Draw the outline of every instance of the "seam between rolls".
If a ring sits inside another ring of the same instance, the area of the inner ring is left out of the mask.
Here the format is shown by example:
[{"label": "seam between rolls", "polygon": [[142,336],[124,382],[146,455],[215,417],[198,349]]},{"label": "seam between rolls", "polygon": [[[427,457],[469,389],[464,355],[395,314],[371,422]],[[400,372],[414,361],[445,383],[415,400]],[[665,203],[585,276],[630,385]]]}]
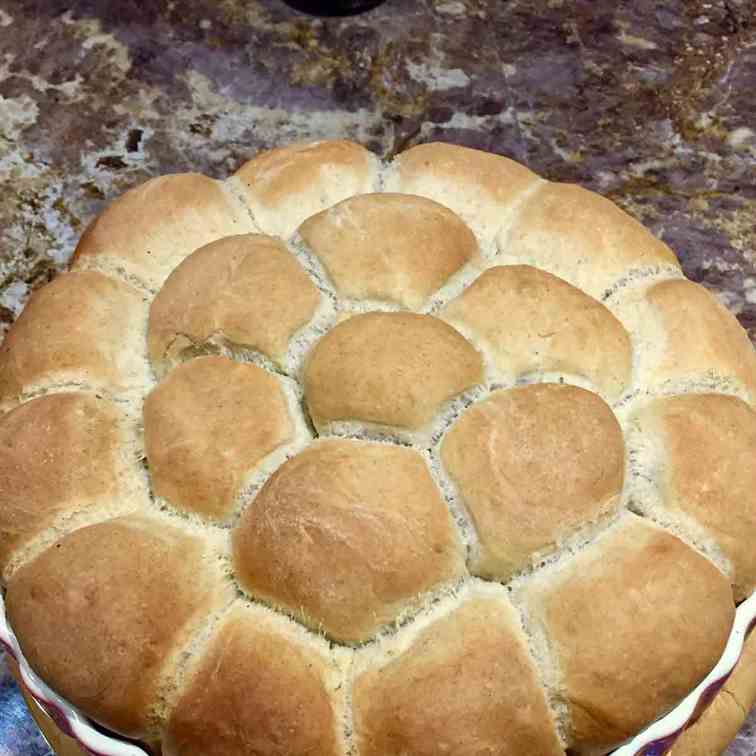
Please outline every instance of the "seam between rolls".
[{"label": "seam between rolls", "polygon": [[[507,217],[495,231],[492,236],[492,240],[494,251],[493,260],[503,251],[502,246],[508,242],[511,235],[511,230],[525,206],[544,188],[551,182],[535,173],[536,178],[532,183],[522,190],[515,201],[511,204],[506,213]],[[502,241],[501,237],[504,232],[506,227],[506,236]]]},{"label": "seam between rolls", "polygon": [[[712,528],[700,522],[692,515],[665,507],[663,493],[659,486],[660,464],[663,468],[664,460],[649,460],[636,440],[641,430],[631,421],[625,431],[628,464],[626,484],[623,493],[626,509],[633,514],[652,523],[681,541],[709,562],[732,584],[734,566],[721,550],[716,534],[712,534]],[[644,434],[647,438],[651,435],[648,431]]]},{"label": "seam between rolls", "polygon": [[666,280],[680,278],[685,279],[684,274],[679,266],[675,266],[671,263],[660,263],[660,264],[629,268],[609,286],[605,289],[597,300],[605,304],[610,303],[615,296],[620,296],[626,290],[630,290]]},{"label": "seam between rolls", "polygon": [[558,656],[554,650],[546,632],[530,615],[523,602],[518,601],[514,595],[510,593],[509,600],[517,614],[525,641],[529,660],[537,674],[537,679],[544,694],[545,703],[561,746],[567,749],[572,723],[568,705],[561,690],[564,676],[558,660]]},{"label": "seam between rolls", "polygon": [[140,404],[143,394],[136,389],[113,392],[107,389],[95,387],[92,383],[73,381],[51,381],[28,391],[19,393],[12,399],[3,401],[0,405],[1,412],[0,417],[30,402],[43,397],[61,393],[72,393],[92,395],[98,398],[107,400],[117,405],[127,407],[131,409],[141,409]]},{"label": "seam between rolls", "polygon": [[262,226],[258,221],[251,206],[246,198],[242,179],[235,175],[231,175],[220,182],[225,192],[239,209],[244,213],[250,222],[253,228],[253,233],[266,234]]},{"label": "seam between rolls", "polygon": [[346,688],[343,692],[343,713],[339,723],[339,729],[346,756],[359,756],[358,738],[355,729],[355,722],[353,696],[354,682],[354,673],[353,664],[350,664],[350,669],[344,676],[343,686]]},{"label": "seam between rolls", "polygon": [[328,272],[320,259],[297,231],[285,243],[286,248],[308,275],[315,286],[322,294],[332,300],[336,308],[340,302],[340,298]]},{"label": "seam between rolls", "polygon": [[150,513],[150,508],[145,495],[145,500],[132,507],[127,504],[113,504],[112,497],[97,497],[100,503],[94,505],[90,502],[60,515],[31,538],[15,549],[13,557],[9,559],[3,571],[3,584],[7,584],[8,580],[18,571],[55,545],[55,543],[83,528],[104,523],[125,516],[142,513]]},{"label": "seam between rolls", "polygon": [[443,500],[460,542],[465,552],[465,566],[469,571],[469,565],[475,558],[479,549],[479,536],[468,508],[459,492],[458,488],[444,467],[441,457],[440,441],[432,448],[424,453],[431,477]]},{"label": "seam between rolls", "polygon": [[276,606],[274,602],[253,594],[245,587],[232,568],[231,578],[239,598],[292,621],[301,629],[305,631],[313,638],[323,640],[335,648],[357,650],[373,647],[377,644],[400,635],[404,631],[411,628],[423,617],[432,612],[435,605],[451,596],[455,596],[467,585],[471,584],[471,577],[468,572],[443,582],[424,592],[416,594],[406,601],[403,611],[393,620],[378,626],[366,640],[344,641],[333,639],[313,617],[310,624],[287,608]]},{"label": "seam between rolls", "polygon": [[116,462],[113,468],[119,481],[128,476],[127,482],[120,483],[115,495],[96,496],[89,499],[79,506],[58,514],[49,524],[14,550],[14,555],[5,567],[4,573],[12,566],[12,573],[53,546],[55,542],[82,528],[112,520],[129,514],[150,512],[150,487],[142,468],[143,446],[140,441],[140,424],[133,414],[124,412],[116,424],[121,443],[118,448],[126,452],[123,462]]},{"label": "seam between rolls", "polygon": [[317,436],[312,426],[301,391],[301,387],[297,383],[293,389],[283,384],[281,389],[292,424],[292,435],[290,441],[279,446],[257,462],[255,469],[246,475],[241,487],[236,495],[233,510],[224,520],[224,526],[232,530],[236,528],[245,511],[251,506],[260,491],[277,471],[291,459],[310,446]]},{"label": "seam between rolls", "polygon": [[[156,296],[157,290],[152,288],[147,282],[135,273],[130,273],[121,265],[117,264],[118,257],[111,257],[105,252],[97,256],[80,258],[75,269],[68,268],[70,272],[85,271],[90,271],[98,273],[120,283],[127,285],[150,300]],[[112,260],[115,264],[107,265],[106,260]]]},{"label": "seam between rolls", "polygon": [[157,687],[156,703],[158,709],[153,713],[154,719],[155,734],[163,741],[166,727],[184,691],[191,683],[193,668],[201,659],[204,652],[207,648],[214,632],[231,611],[237,597],[232,593],[224,606],[202,618],[184,645],[176,651],[178,659],[171,670],[163,669]]},{"label": "seam between rolls", "polygon": [[529,586],[532,581],[543,575],[575,560],[582,553],[592,548],[628,517],[633,517],[620,505],[605,516],[584,526],[559,545],[555,551],[536,564],[518,572],[505,584],[512,604],[520,616],[524,634],[527,639],[528,651],[545,694],[547,705],[552,716],[560,742],[566,749],[569,744],[573,725],[564,685],[564,675],[558,651],[554,648],[544,623],[539,619],[537,609],[534,616],[528,606]]},{"label": "seam between rolls", "polygon": [[458,417],[470,407],[490,396],[490,388],[485,382],[481,382],[457,394],[442,404],[429,422],[419,428],[410,429],[399,426],[352,419],[327,421],[318,430],[318,438],[351,438],[375,442],[388,441],[397,445],[410,447],[421,453],[435,446]]}]

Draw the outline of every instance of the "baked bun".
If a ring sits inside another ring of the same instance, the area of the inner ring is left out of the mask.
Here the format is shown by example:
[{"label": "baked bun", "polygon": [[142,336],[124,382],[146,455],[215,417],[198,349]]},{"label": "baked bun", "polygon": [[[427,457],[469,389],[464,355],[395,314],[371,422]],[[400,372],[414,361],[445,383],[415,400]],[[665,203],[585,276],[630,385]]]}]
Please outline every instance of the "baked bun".
[{"label": "baked bun", "polygon": [[194,251],[173,271],[153,301],[150,310],[148,341],[149,356],[153,369],[161,376],[192,352],[197,353],[207,341],[214,341],[217,345],[256,351],[280,369],[291,369],[287,353],[292,336],[311,321],[322,304],[322,296],[305,272],[280,240],[258,234],[248,234],[220,239]]},{"label": "baked bun", "polygon": [[154,179],[114,201],[84,233],[70,271],[33,295],[0,351],[0,562],[9,618],[27,659],[42,678],[100,725],[159,747],[165,756],[477,756],[481,754],[556,756],[606,753],[674,705],[708,674],[724,649],[738,601],[754,592],[756,508],[756,355],[737,321],[705,290],[685,279],[671,250],[608,200],[581,188],[548,182],[510,159],[445,144],[421,144],[385,164],[358,144],[330,141],[272,149],[252,159],[224,182],[189,173]]}]

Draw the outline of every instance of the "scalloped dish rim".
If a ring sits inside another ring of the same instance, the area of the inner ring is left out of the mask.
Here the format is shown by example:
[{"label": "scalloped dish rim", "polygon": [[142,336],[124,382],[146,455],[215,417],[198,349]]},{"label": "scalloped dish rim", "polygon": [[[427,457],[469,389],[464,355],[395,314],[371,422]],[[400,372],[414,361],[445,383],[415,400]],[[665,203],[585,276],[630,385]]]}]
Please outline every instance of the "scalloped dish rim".
[{"label": "scalloped dish rim", "polygon": [[[614,751],[612,756],[661,756],[668,751],[686,728],[695,723],[706,708],[727,681],[740,658],[746,638],[756,625],[756,592],[737,607],[734,623],[720,660],[696,688],[673,709],[650,725],[639,734]],[[76,740],[83,749],[94,756],[149,756],[147,751],[114,735],[105,734],[96,729],[85,716],[47,686],[30,667],[6,618],[4,598],[0,592],[0,645],[17,662],[24,687],[43,712],[51,719],[62,733]]]}]

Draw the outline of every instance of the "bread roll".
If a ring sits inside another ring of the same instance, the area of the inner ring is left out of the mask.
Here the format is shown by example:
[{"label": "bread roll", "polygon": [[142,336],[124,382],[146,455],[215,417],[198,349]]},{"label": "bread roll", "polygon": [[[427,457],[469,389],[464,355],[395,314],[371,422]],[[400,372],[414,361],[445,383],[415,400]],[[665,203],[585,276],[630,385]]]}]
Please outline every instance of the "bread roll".
[{"label": "bread roll", "polygon": [[479,541],[470,566],[474,574],[490,579],[506,581],[517,571],[541,560],[579,527],[601,519],[618,505],[624,477],[624,447],[621,429],[609,407],[595,394],[570,385],[543,384],[498,391],[466,412],[446,434],[440,451],[443,463],[473,521]]},{"label": "bread roll", "polygon": [[64,273],[32,295],[24,310],[9,331],[0,349],[0,405],[7,408],[37,392],[66,387],[99,390],[114,394],[140,388],[149,382],[143,333],[146,309],[143,299],[136,290],[121,282],[95,272]]},{"label": "bread roll", "polygon": [[246,479],[275,451],[295,441],[296,428],[290,415],[287,399],[276,377],[254,365],[238,364],[224,357],[206,356],[189,361],[178,367],[145,398],[144,409],[145,447],[155,494],[164,498],[177,509],[211,519],[222,520],[232,513],[236,497]]},{"label": "bread roll", "polygon": [[38,538],[56,536],[73,527],[138,509],[146,496],[137,468],[137,453],[127,418],[117,405],[91,394],[66,392],[49,394],[26,402],[6,415],[0,423],[0,485],[3,491],[3,505],[0,509],[0,565],[5,583],[16,565],[23,562],[40,545]]},{"label": "bread roll", "polygon": [[180,699],[176,703],[167,726],[163,748],[164,756],[232,756],[245,752],[265,756],[286,756],[296,753],[324,756],[347,756],[341,746],[335,701],[339,700],[344,677],[331,661],[325,647],[302,636],[293,623],[262,608],[237,604],[225,616],[197,658]]},{"label": "bread roll", "polygon": [[265,233],[288,238],[305,219],[353,195],[369,193],[377,188],[378,164],[371,152],[356,144],[341,140],[334,140],[290,145],[264,152],[244,164],[236,173],[231,181],[239,190],[259,226]]},{"label": "bread roll", "polygon": [[81,528],[58,542],[14,573],[8,584],[7,612],[29,664],[58,692],[103,725],[130,737],[145,738],[155,735],[164,716],[163,691],[182,652],[209,613],[227,604],[234,594],[210,541],[151,516],[133,515]]},{"label": "bread roll", "polygon": [[370,299],[389,302],[408,308],[419,308],[456,273],[477,256],[478,246],[474,234],[456,215],[444,206],[426,199],[403,194],[377,193],[352,197],[307,219],[299,228],[300,234],[312,252],[322,263],[340,296],[359,300]]},{"label": "bread roll", "polygon": [[246,208],[226,184],[195,173],[186,173],[158,177],[130,190],[116,200],[87,227],[75,251],[72,266],[74,270],[93,269],[134,279],[138,283],[153,290],[159,289],[167,276],[182,260],[198,248],[223,237],[258,231]]},{"label": "bread roll", "polygon": [[392,426],[413,431],[422,429],[430,424],[442,405],[483,381],[483,362],[478,352],[453,328],[429,315],[374,312],[354,316],[335,326],[313,349],[305,366],[304,387],[308,410],[317,429],[325,429],[330,422],[353,422]]},{"label": "bread roll", "polygon": [[557,756],[563,752],[521,629],[517,613],[503,596],[473,595],[452,611],[426,627],[403,649],[397,649],[383,661],[377,654],[367,653],[356,678],[353,693],[353,703],[358,752],[364,756],[410,753],[417,756],[436,756],[442,748],[450,753],[469,754],[493,753],[512,754],[536,753],[542,756]]},{"label": "bread roll", "polygon": [[510,383],[525,377],[535,378],[552,373],[570,374],[588,380],[603,396],[617,400],[631,383],[632,355],[630,337],[621,323],[605,306],[554,275],[530,266],[497,266],[485,271],[456,299],[441,312],[441,317],[482,344],[492,359],[500,377]]},{"label": "bread roll", "polygon": [[368,640],[383,626],[392,622],[415,603],[417,596],[463,576],[464,556],[450,516],[422,456],[412,450],[385,444],[330,439],[313,445],[280,467],[268,480],[234,532],[234,559],[240,583],[250,594],[293,615],[312,628],[348,644]]},{"label": "bread roll", "polygon": [[569,563],[545,570],[528,585],[526,600],[530,613],[544,628],[561,674],[560,686],[568,706],[570,722],[567,736],[569,745],[579,753],[603,753],[630,737],[653,718],[678,703],[701,679],[697,670],[713,668],[722,653],[735,612],[728,582],[716,567],[672,535],[628,514],[618,525]]},{"label": "bread roll", "polygon": [[259,353],[281,367],[287,367],[286,353],[293,335],[313,318],[321,300],[318,291],[305,272],[281,242],[265,236],[252,234],[226,237],[196,250],[175,269],[153,301],[150,310],[148,340],[150,358],[155,371],[162,375],[179,361],[212,343],[221,340],[235,347]]},{"label": "bread roll", "polygon": [[756,550],[742,534],[756,532],[756,412],[737,397],[712,394],[658,398],[638,411],[634,419],[633,441],[636,477],[641,480],[653,482],[653,489],[635,487],[635,502],[641,510],[662,520],[667,519],[694,541],[700,535],[707,537],[729,563],[735,598],[740,601],[750,595],[756,586]]}]

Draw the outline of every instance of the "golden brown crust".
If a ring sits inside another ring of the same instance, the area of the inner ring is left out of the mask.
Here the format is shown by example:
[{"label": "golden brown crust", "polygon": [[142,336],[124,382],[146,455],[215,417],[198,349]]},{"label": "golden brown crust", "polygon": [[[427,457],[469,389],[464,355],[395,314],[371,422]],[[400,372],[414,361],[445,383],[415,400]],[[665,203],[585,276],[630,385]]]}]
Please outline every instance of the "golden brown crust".
[{"label": "golden brown crust", "polygon": [[487,240],[493,238],[528,191],[533,189],[539,180],[537,175],[518,163],[507,158],[477,150],[443,143],[430,143],[416,146],[398,155],[386,177],[386,191],[425,196],[453,210]]},{"label": "golden brown crust", "polygon": [[523,263],[544,269],[564,279],[598,299],[632,270],[665,266],[679,266],[674,253],[638,222],[606,198],[575,185],[547,182],[530,195],[510,226],[504,229],[497,240],[500,255],[506,262]]},{"label": "golden brown crust", "polygon": [[7,404],[42,386],[54,384],[83,383],[90,387],[117,392],[143,384],[147,380],[143,336],[143,321],[146,307],[141,296],[129,286],[95,272],[63,273],[33,294],[23,311],[8,333],[0,351],[0,400]]},{"label": "golden brown crust", "polygon": [[381,443],[335,440],[317,443],[286,462],[270,478],[244,513],[234,536],[234,564],[241,583],[253,595],[279,607],[338,641],[353,642],[367,640],[379,627],[395,620],[402,610],[415,603],[416,596],[464,573],[464,557],[449,515],[422,457],[413,450]]},{"label": "golden brown crust", "polygon": [[408,649],[383,666],[371,666],[356,680],[353,692],[355,729],[360,756],[383,756],[398,754],[417,756],[436,756],[440,753],[468,756],[483,754],[557,756],[563,754],[515,612],[509,604],[498,598],[472,598],[447,616],[436,621],[420,633]]},{"label": "golden brown crust", "polygon": [[133,275],[145,285],[157,290],[174,267],[196,249],[222,237],[256,231],[247,211],[223,183],[196,173],[185,173],[156,177],[128,191],[114,201],[88,226],[75,251],[73,267],[79,269],[94,265],[115,271],[121,269],[128,275]]},{"label": "golden brown crust", "polygon": [[[708,390],[756,401],[756,355],[735,321],[704,290],[686,281],[656,281],[682,275],[671,251],[607,200],[580,188],[547,182],[507,158],[448,145],[420,145],[385,167],[360,145],[331,140],[261,153],[225,182],[189,173],[155,179],[117,199],[83,234],[70,272],[35,295],[0,350],[0,410],[43,393],[0,421],[0,568],[8,585],[7,614],[31,663],[54,688],[104,725],[155,744],[166,734],[165,756],[305,756],[410,756],[546,755],[595,753],[635,733],[664,708],[677,704],[716,662],[730,628],[734,605],[726,576],[663,529],[618,508],[625,458],[619,425],[599,394],[628,412],[646,395]],[[634,487],[623,498],[732,569],[738,597],[755,588],[756,560],[743,545],[756,525],[749,507],[756,487],[754,412],[737,399],[700,395],[646,405],[640,423],[646,445],[632,446],[627,461]],[[711,714],[719,743],[738,726],[756,692],[756,675],[736,677]],[[318,289],[280,239],[258,235],[262,229],[310,247],[343,299],[334,305]],[[159,514],[149,504],[133,405],[152,384],[148,360],[164,379],[143,406],[146,451]],[[391,444],[332,438],[310,444],[294,381],[274,371],[297,373],[314,424],[323,435],[391,436]],[[508,384],[562,379],[596,390],[550,384],[500,391],[470,408],[488,379]],[[199,353],[255,353],[269,370]],[[467,538],[464,549],[429,465],[439,465],[440,484]],[[353,310],[436,309],[463,290],[441,316]],[[241,587],[275,609],[232,599]],[[472,272],[498,263],[464,291]],[[517,592],[524,620],[510,605],[508,590]],[[465,557],[488,582],[466,576]],[[311,347],[339,311],[344,319]],[[561,746],[547,699],[559,711]],[[233,529],[238,506],[256,494]]]},{"label": "golden brown crust", "polygon": [[368,422],[408,429],[418,429],[429,423],[444,403],[483,380],[483,365],[481,357],[457,331],[434,317],[407,313],[372,312],[351,317],[334,327],[313,349],[306,364],[304,378],[305,394],[312,419],[317,428],[334,421]]},{"label": "golden brown crust", "polygon": [[221,239],[194,252],[173,271],[151,305],[148,336],[149,353],[154,367],[163,372],[182,357],[182,352],[218,335],[236,345],[256,350],[281,365],[291,336],[311,319],[320,301],[319,293],[305,272],[280,241],[266,236],[250,234]]},{"label": "golden brown crust", "polygon": [[179,509],[210,519],[223,519],[231,513],[235,499],[245,479],[271,452],[294,439],[294,429],[280,385],[272,375],[255,365],[237,363],[223,357],[209,356],[192,360],[177,367],[149,394],[144,403],[145,443],[154,492]]},{"label": "golden brown crust", "polygon": [[573,386],[554,384],[537,384],[493,393],[488,399],[467,410],[445,436],[442,447],[442,460],[472,518],[478,534],[479,548],[471,566],[474,573],[502,581],[555,548],[558,542],[577,528],[606,514],[617,502],[624,479],[624,446],[621,428],[610,408],[595,394]]},{"label": "golden brown crust", "polygon": [[669,756],[713,756],[723,753],[736,736],[746,719],[756,700],[756,632],[752,632],[745,645],[741,658],[732,675],[699,720],[683,733],[670,751]]},{"label": "golden brown crust", "polygon": [[336,718],[333,706],[334,693],[328,682],[329,662],[312,646],[304,647],[286,621],[261,608],[236,606],[215,631],[169,719],[163,745],[164,756],[239,756],[243,753],[258,756],[289,756],[296,754],[319,756],[336,756],[342,753],[336,738]]},{"label": "golden brown crust", "polygon": [[159,706],[159,680],[169,661],[187,641],[199,622],[211,611],[229,601],[229,591],[205,542],[151,517],[130,516],[76,530],[16,572],[10,580],[6,600],[9,619],[19,639],[26,659],[43,680],[73,704],[80,707],[101,724],[128,736],[142,737],[153,732],[155,711]]},{"label": "golden brown crust", "polygon": [[0,427],[0,567],[4,572],[13,558],[34,538],[66,516],[88,510],[111,511],[115,508],[125,508],[135,489],[135,480],[126,468],[124,457],[128,454],[122,426],[124,418],[112,403],[88,394],[56,393],[27,402],[3,417]]},{"label": "golden brown crust", "polygon": [[306,220],[299,229],[300,235],[323,264],[339,295],[355,299],[376,299],[392,302],[410,308],[418,308],[457,271],[477,254],[477,242],[471,230],[449,209],[425,198],[408,195],[386,193],[361,195],[346,200]]},{"label": "golden brown crust", "polygon": [[653,367],[649,377],[654,383],[668,380],[701,379],[712,374],[736,379],[750,395],[752,400],[756,400],[756,354],[747,334],[732,314],[703,287],[687,280],[667,280],[652,286],[646,294],[646,298],[660,322],[662,330],[663,354],[659,364]]},{"label": "golden brown crust", "polygon": [[710,563],[672,535],[630,515],[622,523],[558,571],[540,574],[529,588],[527,599],[532,614],[540,615],[563,677],[562,684],[572,720],[568,743],[578,754],[612,746],[639,732],[643,726],[685,697],[715,665],[724,649],[734,618],[734,605],[728,580]]},{"label": "golden brown crust", "polygon": [[238,180],[255,219],[265,233],[288,238],[306,218],[351,196],[375,191],[377,181],[377,162],[375,157],[361,145],[343,140],[335,140],[295,144],[261,153],[241,167],[233,177]]},{"label": "golden brown crust", "polygon": [[544,271],[528,266],[495,266],[486,271],[442,311],[441,317],[481,340],[492,356],[495,366],[508,379],[513,381],[527,373],[554,372],[574,374],[587,378],[605,396],[617,398],[629,383],[632,365],[632,354],[629,336],[622,325],[605,306],[564,281]]},{"label": "golden brown crust", "polygon": [[658,469],[652,472],[658,477],[662,505],[673,511],[680,511],[694,518],[711,536],[734,567],[734,590],[736,601],[745,598],[756,589],[756,551],[746,533],[756,533],[756,413],[744,402],[734,397],[714,394],[698,394],[657,399],[640,413],[638,420],[644,438],[649,439],[658,434],[662,441],[663,459],[657,461]]}]

